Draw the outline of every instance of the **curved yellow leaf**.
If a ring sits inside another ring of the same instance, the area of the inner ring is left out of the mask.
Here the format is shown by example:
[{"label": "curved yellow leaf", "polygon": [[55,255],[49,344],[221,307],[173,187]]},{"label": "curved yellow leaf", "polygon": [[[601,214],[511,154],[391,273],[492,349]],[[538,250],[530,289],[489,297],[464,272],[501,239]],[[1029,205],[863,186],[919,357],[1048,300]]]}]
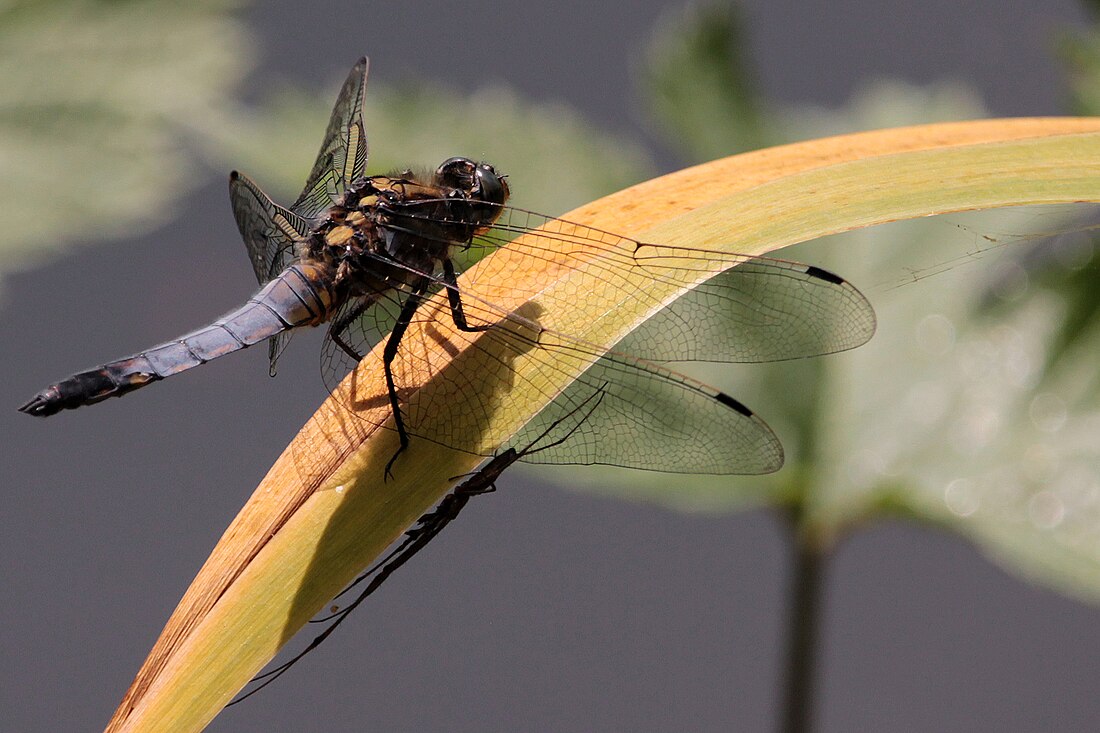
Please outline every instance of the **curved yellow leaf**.
[{"label": "curved yellow leaf", "polygon": [[[109,725],[108,731],[200,731],[299,628],[451,486],[450,477],[471,470],[480,459],[417,439],[395,467],[395,480],[382,481],[384,466],[397,447],[396,435],[351,415],[328,400],[300,432],[226,532],[180,604]],[[1050,118],[950,123],[857,134],[790,145],[727,158],[654,179],[575,210],[563,218],[651,241],[756,255],[839,231],[900,219],[961,210],[1040,203],[1100,202],[1100,119]],[[540,324],[604,346],[611,345],[650,314],[630,311],[613,292],[596,287],[589,274],[543,262],[537,270],[519,269],[514,254],[506,247],[466,274],[491,284],[494,271],[531,278],[545,294],[585,292],[586,298],[567,313],[547,308],[538,312]],[[463,349],[474,336],[454,332],[446,317],[415,326],[431,332],[407,343],[426,343],[421,391],[438,404],[461,376],[465,385],[476,385],[480,357]],[[573,374],[544,374],[522,355],[510,357],[514,368],[543,389],[480,395],[495,411],[487,421],[472,425],[488,452],[522,426]],[[369,355],[341,389],[383,418],[386,413],[380,359]],[[529,306],[502,295],[498,303],[511,310]],[[446,422],[457,416],[441,414],[434,418]]]}]

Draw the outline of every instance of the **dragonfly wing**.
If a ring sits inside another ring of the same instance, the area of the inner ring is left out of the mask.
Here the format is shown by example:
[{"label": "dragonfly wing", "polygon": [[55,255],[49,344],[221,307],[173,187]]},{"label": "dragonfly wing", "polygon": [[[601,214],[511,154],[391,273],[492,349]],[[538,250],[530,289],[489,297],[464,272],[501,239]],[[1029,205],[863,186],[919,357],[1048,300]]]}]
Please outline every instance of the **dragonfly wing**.
[{"label": "dragonfly wing", "polygon": [[[296,214],[276,204],[256,184],[243,174],[235,171],[230,175],[230,195],[233,211],[257,279],[262,286],[283,271],[295,258],[296,245],[309,233],[308,222]],[[290,339],[292,331],[286,331],[268,340],[269,372],[275,374],[276,361]]]},{"label": "dragonfly wing", "polygon": [[332,112],[321,148],[302,192],[290,209],[310,220],[327,209],[346,191],[348,184],[364,174],[368,152],[367,138],[362,117],[362,109],[370,60],[363,56],[353,67],[342,87]]},{"label": "dragonfly wing", "polygon": [[[446,339],[439,331],[411,329],[399,346],[391,369],[409,434],[484,456],[507,441],[522,445],[599,394],[599,404],[568,438],[531,456],[530,461],[614,465],[671,472],[762,473],[778,469],[783,453],[777,437],[757,415],[730,396],[654,363],[658,361],[699,360],[755,362],[802,357],[853,348],[874,334],[875,312],[862,294],[847,281],[819,268],[781,260],[641,242],[585,226],[516,209],[506,209],[492,229],[469,246],[489,250],[524,234],[509,245],[510,253],[483,288],[474,271],[456,288],[470,326],[490,328],[471,336],[472,342],[455,360],[475,362],[440,373],[441,388],[420,389],[426,369],[438,368],[424,356],[434,351],[420,339]],[[538,309],[566,312],[592,297],[593,292],[610,293],[633,312],[649,313],[653,323],[639,327],[613,351],[539,326]],[[550,405],[516,438],[502,432],[493,417],[505,399]],[[437,204],[404,204],[394,216],[394,227],[416,232],[431,231],[424,223]],[[454,319],[448,308],[437,301],[421,307],[415,318],[442,323]],[[512,311],[493,304],[485,294],[491,291],[520,306]],[[361,333],[384,333],[384,322],[373,316]],[[385,404],[387,394],[371,395],[357,406]],[[531,270],[552,273],[554,287],[530,274]],[[535,369],[514,370],[513,361],[536,360]],[[419,278],[431,276],[405,267]],[[394,306],[404,294],[394,291]]]},{"label": "dragonfly wing", "polygon": [[[519,312],[509,313],[464,293],[462,301],[470,325],[493,325],[484,332],[469,334],[470,345],[456,349],[455,361],[439,369],[425,356],[434,349],[424,339],[446,344],[448,329],[432,329],[430,323],[448,323],[452,317],[448,308],[437,303],[423,305],[413,319],[424,322],[428,328],[411,330],[400,343],[391,369],[409,434],[471,453],[489,455],[506,441],[515,446],[543,445],[526,460],[545,463],[604,464],[670,472],[715,473],[763,473],[777,470],[783,461],[781,444],[768,426],[745,406],[721,392],[664,367],[545,329]],[[341,338],[360,345],[349,355],[330,338],[326,340],[325,381],[333,390],[339,377],[390,327],[407,293],[395,290],[361,313],[344,306],[356,317]],[[501,432],[493,417],[506,402],[519,398],[551,403],[515,437]],[[387,405],[385,392],[366,395],[358,394],[351,411],[360,416],[374,415],[384,425],[389,415],[361,409]],[[582,373],[567,389],[560,390],[558,376]],[[535,368],[517,371],[513,364],[519,359],[535,361]],[[426,370],[438,369],[429,388],[420,389]],[[561,441],[546,439],[564,433]]]},{"label": "dragonfly wing", "polygon": [[[621,353],[606,353],[598,359],[508,442],[512,445],[524,445],[573,414],[585,414],[585,418],[570,431],[565,439],[521,456],[520,460],[532,463],[592,465],[600,464],[676,473],[734,474],[761,474],[777,471],[785,460],[780,440],[763,420],[739,401],[709,386],[651,363],[647,364]],[[595,406],[581,413],[587,403]]]},{"label": "dragonfly wing", "polygon": [[[461,356],[477,366],[440,375],[446,388],[410,394],[404,413],[411,433],[465,451],[488,453],[477,444],[522,446],[538,439],[548,428],[576,413],[586,417],[564,440],[531,455],[527,460],[541,463],[602,464],[668,472],[727,474],[755,474],[776,471],[783,463],[781,443],[765,422],[736,400],[708,386],[661,366],[550,331],[516,314],[508,314],[490,331],[475,335],[474,346]],[[549,403],[516,437],[496,433],[492,418],[496,411],[517,395],[526,400],[536,394]],[[467,317],[476,322],[488,317],[466,299]],[[559,393],[557,375],[583,373]],[[521,359],[536,362],[535,368],[516,372],[512,363]],[[415,358],[415,345],[402,345],[407,358]],[[445,410],[449,420],[430,419]]]},{"label": "dragonfly wing", "polygon": [[252,181],[243,174],[235,171],[230,174],[230,195],[233,212],[258,281],[263,284],[271,280],[295,259],[295,246],[309,234],[309,224],[305,219],[275,203]]},{"label": "dragonfly wing", "polygon": [[321,367],[323,382],[330,392],[334,391],[343,379],[384,336],[392,331],[403,303],[409,293],[396,289],[384,294],[350,298],[337,311],[331,320],[322,348]]},{"label": "dragonfly wing", "polygon": [[779,361],[840,352],[865,344],[875,333],[876,318],[871,304],[851,283],[829,272],[813,266],[764,258],[751,258],[684,293],[648,319],[616,345],[617,349],[661,361],[703,361],[749,363]]},{"label": "dragonfly wing", "polygon": [[[649,360],[666,361],[767,362],[827,354],[854,348],[872,338],[877,320],[870,302],[847,280],[820,268],[790,261],[718,251],[645,243],[609,232],[523,210],[505,207],[495,226],[470,244],[479,255],[503,246],[524,256],[511,258],[513,271],[493,270],[493,280],[485,286],[521,301],[538,295],[540,303],[572,310],[596,288],[616,292],[631,310],[652,313],[650,319],[620,349]],[[557,272],[582,271],[575,288],[545,289],[546,281],[530,277],[528,271],[539,268]],[[467,277],[462,290],[475,296],[482,290],[477,281]],[[415,227],[417,206],[405,206]],[[508,283],[535,283],[521,288]],[[680,291],[680,297],[664,295]]]}]

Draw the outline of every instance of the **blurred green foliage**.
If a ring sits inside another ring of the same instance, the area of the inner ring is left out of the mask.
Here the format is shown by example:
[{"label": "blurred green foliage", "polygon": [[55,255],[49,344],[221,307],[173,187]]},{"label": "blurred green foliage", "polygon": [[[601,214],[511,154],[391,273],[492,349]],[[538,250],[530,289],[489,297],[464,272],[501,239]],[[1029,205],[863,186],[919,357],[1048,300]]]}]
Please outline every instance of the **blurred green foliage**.
[{"label": "blurred green foliage", "polygon": [[[410,167],[432,168],[455,154],[491,161],[498,170],[513,174],[512,183],[515,204],[559,213],[646,178],[654,168],[640,145],[599,131],[566,106],[528,103],[506,87],[490,87],[464,98],[428,82],[392,87],[370,80],[364,116],[370,147],[369,170],[377,173]],[[329,89],[307,92],[286,86],[273,94],[262,108],[247,115],[245,135],[237,128],[220,136],[223,158],[234,161],[261,184],[292,200],[304,182],[304,172],[310,168],[333,101],[338,80]],[[569,177],[560,175],[561,170],[572,171]]]},{"label": "blurred green foliage", "polygon": [[699,162],[787,141],[770,126],[771,117],[754,84],[751,65],[738,50],[744,39],[739,16],[733,4],[705,3],[668,12],[655,30],[637,72],[641,94],[652,117],[670,143],[690,160]]},{"label": "blurred green foliage", "polygon": [[[844,240],[801,246],[790,256],[832,268],[867,290],[880,316],[880,332],[871,344],[852,353],[769,366],[691,366],[689,371],[743,399],[774,426],[788,450],[788,467],[773,476],[746,478],[685,477],[601,469],[554,469],[556,479],[574,487],[696,511],[725,511],[760,505],[796,508],[809,530],[829,539],[880,515],[901,515],[946,526],[973,539],[1008,566],[1083,597],[1100,598],[1100,455],[1095,358],[1100,346],[1095,264],[1088,238],[1033,239],[1029,233],[1064,230],[1075,211],[1013,211],[903,224],[845,235]],[[252,106],[240,101],[241,81],[253,70],[255,44],[226,1],[53,2],[8,2],[0,12],[0,200],[6,208],[0,254],[4,270],[28,266],[69,246],[169,224],[174,201],[196,183],[201,166],[243,170],[283,202],[295,197],[316,152],[337,86],[309,91],[283,85]],[[662,136],[690,162],[799,139],[888,126],[979,117],[984,113],[979,97],[957,83],[919,87],[887,79],[870,82],[843,110],[777,106],[758,94],[736,7],[716,2],[669,15],[655,33],[638,69],[640,94]],[[555,214],[641,179],[654,169],[641,145],[600,131],[564,106],[530,104],[508,89],[492,87],[463,98],[425,83],[388,87],[371,80],[366,113],[373,172],[414,164],[429,166],[456,153],[488,159],[510,174],[519,205]],[[1100,106],[1100,33],[1067,34],[1058,49],[1066,63],[1074,111],[1093,115]]]},{"label": "blurred green foliage", "polygon": [[1100,108],[1100,34],[1095,31],[1083,34],[1068,35],[1062,39],[1058,50],[1067,68],[1071,93],[1070,108],[1073,113],[1085,115],[1095,115]]},{"label": "blurred green foliage", "polygon": [[[760,477],[674,477],[606,469],[569,469],[566,484],[695,511],[718,511],[764,505],[791,508],[800,519],[802,530],[827,544],[865,522],[891,515],[938,524],[968,536],[1002,564],[1078,596],[1100,600],[1100,414],[1094,354],[1100,350],[1096,261],[1089,222],[1076,219],[1096,212],[1086,206],[979,212],[879,227],[785,250],[782,255],[828,267],[864,288],[877,310],[880,328],[872,343],[846,354],[767,366],[683,365],[684,370],[742,398],[774,427],[787,448],[788,464],[779,473]],[[690,9],[658,31],[639,78],[666,137],[692,159],[743,150],[766,129],[771,144],[860,130],[985,116],[979,97],[956,82],[920,87],[886,79],[870,82],[845,109],[786,108],[752,98],[751,68],[736,50],[746,47],[734,12],[727,8]],[[1077,111],[1092,112],[1100,102],[1100,54],[1093,33],[1064,41]]]},{"label": "blurred green foliage", "polygon": [[248,66],[251,46],[246,31],[231,17],[231,3],[215,0],[179,3],[168,0],[134,2],[26,0],[0,5],[0,147],[0,198],[5,226],[0,238],[0,262],[4,271],[40,261],[73,243],[111,237],[165,224],[165,205],[194,185],[196,169],[192,141],[223,114]]},{"label": "blurred green foliage", "polygon": [[[202,166],[247,172],[281,201],[293,200],[313,163],[342,73],[327,88],[308,91],[285,85],[254,106],[241,102],[242,82],[253,70],[256,57],[253,36],[235,17],[236,3],[214,0],[178,4],[167,0],[55,0],[44,2],[30,0],[0,5],[0,168],[6,172],[0,183],[6,226],[0,238],[0,273],[40,262],[77,243],[90,243],[167,224],[182,211],[172,204],[201,180]],[[565,106],[530,104],[506,88],[487,88],[465,99],[426,83],[391,89],[372,80],[365,114],[372,146],[372,172],[411,165],[432,166],[457,153],[493,160],[501,170],[523,174],[513,179],[518,202],[558,213],[652,175],[652,166],[642,146],[601,132]],[[563,167],[573,172],[568,178],[557,174]],[[361,50],[350,50],[348,66]]]}]

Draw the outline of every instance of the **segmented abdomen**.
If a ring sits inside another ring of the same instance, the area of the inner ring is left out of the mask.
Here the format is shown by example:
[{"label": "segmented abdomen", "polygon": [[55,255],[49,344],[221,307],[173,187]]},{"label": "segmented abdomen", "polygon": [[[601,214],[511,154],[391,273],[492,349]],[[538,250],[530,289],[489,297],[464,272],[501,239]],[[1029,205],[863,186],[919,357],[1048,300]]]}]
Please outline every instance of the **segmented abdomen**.
[{"label": "segmented abdomen", "polygon": [[300,262],[290,266],[267,284],[242,306],[203,328],[139,353],[72,376],[41,391],[19,410],[42,417],[125,394],[146,385],[247,347],[292,328],[323,323],[329,319],[337,306],[331,268],[315,262]]}]

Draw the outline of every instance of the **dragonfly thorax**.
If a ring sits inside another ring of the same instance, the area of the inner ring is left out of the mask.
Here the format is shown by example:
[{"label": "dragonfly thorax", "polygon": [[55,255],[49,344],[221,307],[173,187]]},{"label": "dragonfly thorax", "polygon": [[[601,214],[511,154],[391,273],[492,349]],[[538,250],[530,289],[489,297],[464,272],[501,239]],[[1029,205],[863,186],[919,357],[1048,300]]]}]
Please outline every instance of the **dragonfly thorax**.
[{"label": "dragonfly thorax", "polygon": [[[428,175],[407,170],[392,174],[364,177],[352,181],[343,195],[316,223],[304,248],[306,258],[328,262],[337,267],[342,280],[364,278],[370,281],[368,291],[401,283],[411,284],[421,275],[436,272],[455,246],[464,247],[495,223],[508,196],[507,184],[491,165],[462,158],[450,158]],[[352,286],[353,292],[364,289]]]}]

